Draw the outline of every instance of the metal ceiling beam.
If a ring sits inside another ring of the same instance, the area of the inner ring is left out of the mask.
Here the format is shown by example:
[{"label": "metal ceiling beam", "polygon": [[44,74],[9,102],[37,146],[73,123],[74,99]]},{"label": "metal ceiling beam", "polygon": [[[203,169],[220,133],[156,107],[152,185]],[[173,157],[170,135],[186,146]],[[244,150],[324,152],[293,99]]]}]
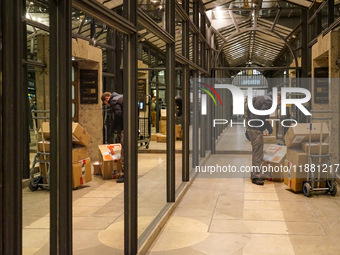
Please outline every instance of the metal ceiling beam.
[{"label": "metal ceiling beam", "polygon": [[257,70],[261,71],[272,70],[299,70],[302,68],[298,67],[292,67],[279,66],[275,67],[215,67],[211,69],[216,70],[250,70]]},{"label": "metal ceiling beam", "polygon": [[309,7],[304,6],[294,2],[287,0],[281,0],[281,1],[294,5],[300,7],[298,8],[303,8],[308,9]]},{"label": "metal ceiling beam", "polygon": [[281,13],[281,9],[282,8],[278,9],[277,13],[273,22],[270,30],[273,31],[274,31],[276,25],[279,19]]},{"label": "metal ceiling beam", "polygon": [[118,14],[97,1],[93,0],[72,0],[72,6],[77,9],[85,12],[90,15],[94,18],[104,23],[122,33],[127,34],[132,34],[138,31],[137,30],[136,27],[129,21],[124,18]]},{"label": "metal ceiling beam", "polygon": [[229,14],[231,18],[237,32],[239,32],[239,28],[233,13],[232,11],[229,11]]},{"label": "metal ceiling beam", "polygon": [[279,33],[265,29],[261,28],[254,29],[253,27],[249,28],[240,30],[240,32],[237,32],[233,34],[227,38],[223,38],[223,42],[224,41],[220,48],[215,57],[215,65],[216,63],[218,58],[223,48],[224,44],[228,42],[228,40],[229,40],[237,36],[238,34],[243,33],[249,31],[259,31],[264,33],[273,34],[285,43],[289,49],[294,59],[295,64],[298,65],[298,63],[296,55],[292,48],[284,37],[282,37]]},{"label": "metal ceiling beam", "polygon": [[[270,49],[272,51],[274,51],[278,53],[282,50],[277,48],[276,48],[271,45],[261,42],[258,42],[255,40],[254,44],[259,47],[266,47]],[[284,47],[283,45],[282,47]]]},{"label": "metal ceiling beam", "polygon": [[164,30],[153,20],[146,14],[142,11],[139,9],[137,9],[138,19],[138,23],[158,37],[166,43],[174,43],[174,37]]},{"label": "metal ceiling beam", "polygon": [[264,43],[266,43],[273,46],[282,47],[286,44],[283,43],[279,43],[273,42],[269,40],[267,40],[260,36],[260,34],[258,34],[258,36],[256,38]]},{"label": "metal ceiling beam", "polygon": [[47,26],[38,22],[37,22],[30,19],[25,18],[21,19],[28,25],[30,25],[30,26],[38,28],[45,31],[49,31],[49,26]]},{"label": "metal ceiling beam", "polygon": [[289,34],[285,37],[286,38],[284,39],[288,41],[291,36],[298,30],[300,29],[302,23],[300,22]]}]

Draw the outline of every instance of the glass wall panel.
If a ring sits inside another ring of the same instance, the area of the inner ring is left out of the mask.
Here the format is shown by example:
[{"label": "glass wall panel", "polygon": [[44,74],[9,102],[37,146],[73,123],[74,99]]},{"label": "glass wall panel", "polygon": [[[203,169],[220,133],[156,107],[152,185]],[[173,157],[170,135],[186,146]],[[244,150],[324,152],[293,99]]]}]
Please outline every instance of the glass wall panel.
[{"label": "glass wall panel", "polygon": [[138,54],[138,91],[139,111],[138,126],[139,124],[138,136],[138,238],[144,237],[143,233],[159,213],[166,203],[166,162],[167,156],[166,144],[167,135],[166,126],[167,122],[166,109],[166,101],[167,85],[165,82],[166,69],[165,71],[165,58],[166,44],[155,35],[151,33],[142,27],[139,27],[138,33],[140,37],[138,48],[140,51]]},{"label": "glass wall panel", "polygon": [[48,254],[49,252],[50,210],[49,177],[49,142],[47,137],[43,136],[40,130],[47,131],[41,123],[49,121],[49,32],[38,27],[38,26],[49,27],[48,3],[41,1],[36,1],[26,1],[25,16],[28,23],[37,25],[26,25],[24,38],[26,38],[24,43],[25,47],[24,58],[28,61],[35,61],[34,63],[26,64],[24,68],[25,77],[24,82],[26,83],[29,113],[29,123],[27,130],[29,133],[29,173],[24,173],[24,177],[29,179],[23,179],[22,199],[23,221],[22,233],[23,235],[23,242],[22,244],[23,254]]},{"label": "glass wall panel", "polygon": [[182,182],[182,164],[183,156],[182,149],[183,127],[183,81],[182,68],[179,64],[177,69],[176,67],[176,90],[175,103],[176,107],[175,114],[175,165],[175,178],[176,185],[175,183],[176,189],[177,189]]},{"label": "glass wall panel", "polygon": [[165,29],[165,14],[166,0],[138,0],[138,8],[141,10],[162,28]]}]

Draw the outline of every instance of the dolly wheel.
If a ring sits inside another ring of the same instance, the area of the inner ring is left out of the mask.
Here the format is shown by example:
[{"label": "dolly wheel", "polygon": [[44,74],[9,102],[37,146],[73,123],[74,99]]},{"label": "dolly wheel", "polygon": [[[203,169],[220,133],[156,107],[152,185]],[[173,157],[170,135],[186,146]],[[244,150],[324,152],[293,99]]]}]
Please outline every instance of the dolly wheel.
[{"label": "dolly wheel", "polygon": [[310,197],[311,195],[311,187],[309,183],[307,181],[305,184],[304,182],[303,189],[303,193],[306,197]]},{"label": "dolly wheel", "polygon": [[335,183],[333,184],[333,188],[330,192],[331,195],[334,196],[337,194],[337,187]]},{"label": "dolly wheel", "polygon": [[32,191],[36,191],[38,189],[38,185],[36,183],[35,187],[30,180],[29,185],[29,189]]}]

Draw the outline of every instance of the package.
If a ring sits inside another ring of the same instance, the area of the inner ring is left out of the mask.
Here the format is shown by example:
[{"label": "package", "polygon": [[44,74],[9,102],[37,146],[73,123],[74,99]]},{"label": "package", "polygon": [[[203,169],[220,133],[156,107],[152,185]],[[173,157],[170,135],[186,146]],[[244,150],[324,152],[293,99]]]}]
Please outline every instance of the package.
[{"label": "package", "polygon": [[274,181],[282,182],[283,180],[283,174],[282,167],[280,167],[284,165],[284,163],[286,152],[286,147],[284,146],[274,145],[270,145],[264,152],[263,160],[264,160],[268,170],[267,172],[269,178],[273,180]]},{"label": "package", "polygon": [[72,138],[73,144],[75,144],[83,146],[87,146],[91,138],[90,134],[78,123],[73,122],[72,125]]},{"label": "package", "polygon": [[[79,161],[88,157],[88,152],[87,147],[76,147],[72,148],[72,163],[75,163]],[[50,152],[50,143],[49,141],[45,141],[45,151],[46,153]],[[43,152],[43,144],[44,143],[40,142],[38,144],[38,151]],[[43,160],[44,155],[40,155],[38,159]],[[49,155],[47,155],[45,159],[46,160],[50,160]]]},{"label": "package", "polygon": [[75,163],[81,160],[88,158],[88,152],[87,147],[76,147],[72,148],[72,163]]},{"label": "package", "polygon": [[157,142],[166,142],[167,140],[167,136],[162,134],[158,134],[157,137]]},{"label": "package", "polygon": [[100,175],[101,173],[101,162],[97,161],[93,162],[93,174],[96,175]]},{"label": "package", "polygon": [[308,163],[308,155],[299,148],[290,148],[288,149],[287,150],[286,159],[290,162],[294,164],[300,166],[298,165],[303,165]]},{"label": "package", "polygon": [[263,136],[263,139],[264,143],[275,144],[276,144],[277,140],[276,141],[276,136],[271,136],[272,135],[268,136]]},{"label": "package", "polygon": [[37,148],[39,152],[50,152],[50,141],[41,141],[39,142],[38,143],[38,148]]},{"label": "package", "polygon": [[[82,146],[87,146],[91,138],[90,134],[78,123],[73,122],[72,125],[72,140],[73,144],[79,145]],[[43,135],[45,140],[49,140],[50,138],[50,123],[48,122],[43,122],[40,129],[39,130]]]},{"label": "package", "polygon": [[76,188],[82,185],[91,181],[92,179],[91,166],[91,162],[90,158],[86,158],[76,163],[74,163],[72,168],[73,172],[73,188]]},{"label": "package", "polygon": [[[42,177],[43,183],[43,184],[47,184],[48,182],[47,180],[48,176],[47,176],[49,171],[50,165],[49,160],[49,156],[46,156],[40,155],[39,158],[39,160],[44,160],[49,162],[47,163],[39,163],[39,166],[40,172],[43,178]],[[45,157],[45,160],[44,158]]]},{"label": "package", "polygon": [[181,133],[181,125],[179,125],[175,124],[175,135],[176,139],[181,139],[182,138]]},{"label": "package", "polygon": [[167,121],[165,120],[161,120],[159,126],[160,124],[160,133],[165,134],[166,134],[166,129]]},{"label": "package", "polygon": [[[300,146],[303,141],[309,141],[310,127],[312,125],[311,136],[312,141],[320,141],[321,127],[321,123],[312,123],[314,124],[306,123],[299,123],[294,127],[290,127],[287,132],[284,138],[285,140],[286,147],[288,148],[296,146]],[[323,142],[329,135],[329,131],[327,126],[326,123],[323,123],[322,128],[322,134]]]},{"label": "package", "polygon": [[41,128],[39,129],[39,133],[42,134],[45,140],[49,140],[50,138],[50,122],[44,122],[41,124]]},{"label": "package", "polygon": [[157,141],[157,137],[158,133],[154,134],[151,134],[151,141]]},{"label": "package", "polygon": [[[303,142],[302,145],[302,151],[303,151],[308,154],[309,146],[310,148],[310,154],[313,155],[319,155],[320,149],[320,143],[318,142],[311,142],[310,146],[309,143],[310,142]],[[327,143],[322,143],[321,146],[321,154],[328,154],[329,150],[329,144]]]},{"label": "package", "polygon": [[299,171],[299,168],[297,168],[289,160],[285,160],[285,165],[288,169],[288,171],[284,172],[284,182],[287,186],[293,190],[293,191],[298,192],[302,191],[303,184],[306,180],[307,176],[307,173],[306,173]]},{"label": "package", "polygon": [[115,171],[119,177],[122,173],[121,150],[121,144],[106,144],[104,145],[99,145],[98,147],[100,152],[102,156],[101,161],[101,172],[103,179],[112,179]]},{"label": "package", "polygon": [[166,109],[161,109],[161,120],[166,120]]},{"label": "package", "polygon": [[[308,162],[308,154],[304,152],[298,148],[287,148],[286,160],[285,165],[289,166],[290,170],[286,176],[284,181],[290,188],[296,192],[301,191],[302,189],[303,182],[307,180],[307,172],[311,173],[309,169],[311,168]],[[314,174],[316,178],[320,177],[321,180],[327,177],[327,172],[330,170],[327,166],[328,158],[322,158],[320,163],[324,164],[319,168],[316,166],[314,166]],[[313,159],[313,165],[319,161],[318,157]],[[324,186],[324,183],[321,184]]]}]

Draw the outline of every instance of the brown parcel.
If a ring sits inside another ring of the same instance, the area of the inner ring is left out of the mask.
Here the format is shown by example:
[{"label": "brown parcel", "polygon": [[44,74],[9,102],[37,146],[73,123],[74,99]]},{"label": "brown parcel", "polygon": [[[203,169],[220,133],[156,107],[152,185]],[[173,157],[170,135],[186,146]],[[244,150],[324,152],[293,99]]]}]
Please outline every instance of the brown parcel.
[{"label": "brown parcel", "polygon": [[[284,146],[274,145],[270,145],[266,150],[264,153],[263,160],[264,158],[264,165],[265,163],[268,167],[271,166],[273,170],[280,168],[281,170],[281,166],[282,164],[283,166],[286,153],[286,147]],[[280,171],[276,171],[268,172],[270,176],[270,180],[281,182],[283,181],[283,174],[280,169]]]},{"label": "brown parcel", "polygon": [[[301,150],[296,148],[290,148],[287,150],[285,166],[286,165],[288,164],[290,170],[289,170],[288,174],[284,174],[284,178],[285,178],[284,182],[294,191],[297,192],[302,191],[302,186],[304,181],[306,181],[307,177],[308,168],[305,168],[305,165],[308,164],[308,155]],[[326,173],[320,173],[320,178],[324,178],[326,177]],[[322,162],[327,163],[327,159],[323,157]],[[317,169],[315,173],[316,178],[318,175]],[[316,162],[317,162],[317,159],[312,160]]]},{"label": "brown parcel", "polygon": [[[113,171],[117,171],[118,176],[122,174],[121,152],[121,144],[108,144],[104,145],[98,145],[99,150],[102,156],[101,159],[101,164],[102,162],[101,168],[101,172],[103,179],[112,179],[113,177]],[[110,154],[110,150],[114,153],[115,154]]]},{"label": "brown parcel", "polygon": [[[303,142],[302,145],[302,150],[306,153],[308,154],[308,150],[310,146],[310,154],[313,155],[318,155],[320,151],[320,143],[318,142],[312,142],[309,146],[309,143],[307,142]],[[327,154],[329,151],[329,144],[327,143],[322,143],[321,146],[321,154]]]},{"label": "brown parcel", "polygon": [[[88,154],[87,147],[75,147],[77,148],[72,148],[72,164],[76,163],[81,160],[87,158],[88,158]],[[40,163],[40,171],[42,175],[42,176],[47,176],[47,164],[49,163]],[[40,160],[44,160],[48,161],[50,160],[49,155],[40,155],[39,158]],[[50,146],[49,141],[45,141],[45,152],[49,152],[50,150]],[[44,151],[42,150],[43,145],[42,142],[39,142],[38,145],[38,150],[40,151]],[[46,184],[47,182],[47,178],[45,177],[43,179],[43,183]]]},{"label": "brown parcel", "polygon": [[38,142],[38,151],[41,152],[50,152],[50,141],[42,141]]},{"label": "brown parcel", "polygon": [[[90,134],[78,123],[73,122],[72,125],[72,140],[73,144],[75,144],[83,146],[87,146],[91,138]],[[43,121],[42,126],[39,131],[43,133],[44,139],[48,140],[49,138],[50,140],[50,123],[48,122],[44,122]]]},{"label": "brown parcel", "polygon": [[[287,148],[299,146],[304,141],[309,141],[310,127],[310,123],[299,123],[294,127],[290,127],[287,132],[284,138],[285,139],[285,143]],[[312,141],[319,141],[320,139],[321,127],[321,123],[313,123],[312,126],[311,137]],[[322,129],[323,142],[329,135],[329,131],[327,126],[326,123],[323,123],[323,131]]]},{"label": "brown parcel", "polygon": [[166,134],[166,129],[167,121],[165,120],[161,120],[160,123],[160,133],[165,134]]},{"label": "brown parcel", "polygon": [[49,140],[50,138],[50,122],[43,122],[40,129],[39,128],[39,133],[41,133],[43,135],[44,139],[45,140]]},{"label": "brown parcel", "polygon": [[90,134],[78,123],[73,122],[72,125],[72,138],[73,144],[81,145],[82,146],[86,146],[88,145],[91,138]]},{"label": "brown parcel", "polygon": [[73,188],[76,188],[82,185],[91,181],[92,179],[91,166],[91,162],[90,158],[87,158],[85,159],[73,164]]}]

